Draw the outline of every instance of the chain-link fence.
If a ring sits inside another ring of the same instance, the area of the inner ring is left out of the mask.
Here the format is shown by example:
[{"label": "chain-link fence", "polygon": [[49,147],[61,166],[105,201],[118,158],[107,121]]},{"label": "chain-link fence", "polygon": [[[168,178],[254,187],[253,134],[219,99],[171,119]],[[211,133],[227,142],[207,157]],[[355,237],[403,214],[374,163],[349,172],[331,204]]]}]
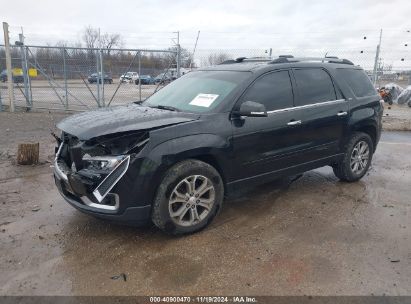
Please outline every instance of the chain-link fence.
[{"label": "chain-link fence", "polygon": [[[177,48],[169,50],[109,49],[97,49],[66,47],[28,46],[18,46],[12,45],[11,50],[13,73],[13,91],[16,107],[82,111],[89,109],[128,103],[145,99],[163,86],[185,73],[197,68],[218,64],[226,60],[241,57],[257,57],[276,58],[280,55],[292,55],[296,57],[314,57],[335,56],[348,59],[365,69],[378,88],[388,83],[395,83],[403,87],[410,85],[411,54],[408,50],[393,46],[387,46],[381,49],[379,56],[376,56],[377,45],[352,49],[340,49],[328,50],[319,48],[279,49],[200,49],[194,54],[182,59]],[[0,82],[0,98],[4,106],[8,104],[7,82]],[[0,45],[0,68],[2,72],[6,67],[4,47]],[[1,73],[1,81],[7,81],[6,73]]]},{"label": "chain-link fence", "polygon": [[[13,94],[16,107],[82,111],[89,109],[143,100],[177,77],[178,52],[169,50],[110,49],[99,49],[64,47],[34,46],[12,46],[10,51],[12,60]],[[5,72],[1,73],[0,94],[3,105],[7,105],[8,98],[5,47],[0,45],[0,70]]]}]

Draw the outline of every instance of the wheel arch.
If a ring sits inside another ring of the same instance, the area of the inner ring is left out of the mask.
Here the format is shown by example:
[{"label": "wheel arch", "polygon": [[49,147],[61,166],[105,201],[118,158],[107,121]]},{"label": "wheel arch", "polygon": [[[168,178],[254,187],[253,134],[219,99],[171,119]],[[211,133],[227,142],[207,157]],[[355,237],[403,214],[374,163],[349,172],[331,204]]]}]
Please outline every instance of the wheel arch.
[{"label": "wheel arch", "polygon": [[374,123],[370,123],[362,124],[355,125],[352,129],[351,134],[355,132],[362,132],[368,134],[371,138],[373,145],[373,152],[375,152],[377,144],[377,127]]},{"label": "wheel arch", "polygon": [[156,146],[150,153],[153,160],[157,165],[152,175],[146,182],[150,184],[158,184],[150,191],[149,196],[150,200],[152,201],[159,185],[159,184],[169,169],[176,164],[183,161],[192,159],[201,161],[208,164],[217,170],[222,179],[224,190],[226,190],[226,182],[227,176],[224,172],[228,169],[223,166],[226,162],[224,158],[227,154],[227,144],[222,137],[212,134],[197,134],[173,139],[162,143]]},{"label": "wheel arch", "polygon": [[179,155],[174,155],[173,160],[168,162],[167,167],[163,169],[160,179],[161,181],[168,169],[169,169],[178,163],[188,160],[196,160],[201,161],[213,167],[219,174],[222,180],[223,184],[224,192],[226,191],[226,177],[224,173],[224,169],[222,167],[221,162],[215,154],[209,153],[205,153],[201,150],[196,152],[192,151],[189,153],[183,153]]},{"label": "wheel arch", "polygon": [[208,164],[214,168],[215,169],[216,169],[220,176],[223,182],[224,192],[226,191],[226,178],[223,170],[219,161],[215,155],[211,154],[200,154],[192,157],[189,159],[193,159],[201,161]]}]

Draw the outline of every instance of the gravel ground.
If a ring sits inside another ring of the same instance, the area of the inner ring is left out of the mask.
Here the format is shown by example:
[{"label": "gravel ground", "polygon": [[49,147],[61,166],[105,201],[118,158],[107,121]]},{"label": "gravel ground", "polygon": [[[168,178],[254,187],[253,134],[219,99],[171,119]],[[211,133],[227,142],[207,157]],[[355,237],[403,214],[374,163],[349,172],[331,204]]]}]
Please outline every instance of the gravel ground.
[{"label": "gravel ground", "polygon": [[[97,108],[97,104],[96,99],[98,95],[96,84],[87,84],[87,87],[80,79],[68,81],[68,89],[67,100],[63,80],[55,80],[60,87],[51,87],[47,80],[38,80],[32,81],[32,98],[35,109],[43,109],[64,110],[66,102],[69,110],[78,111],[83,111],[90,109]],[[118,80],[114,78],[114,84],[104,84],[104,101],[107,105],[111,100],[111,105],[119,105],[139,100],[140,93],[139,86],[132,83],[124,83],[119,85]],[[26,101],[23,93],[25,89],[19,84],[14,84],[15,107],[26,107]],[[141,85],[141,96],[143,100],[150,96],[157,89],[157,85]],[[5,83],[0,83],[0,95],[4,105],[7,105],[8,99],[8,91]]]},{"label": "gravel ground", "polygon": [[[223,210],[209,228],[199,233],[184,237],[171,237],[163,234],[154,227],[134,228],[115,225],[81,214],[64,202],[54,186],[50,165],[55,141],[48,133],[65,114],[49,113],[0,113],[0,295],[141,295],[156,294],[185,295],[208,294],[226,295],[241,294],[264,295],[411,295],[411,189],[411,132],[385,132],[377,149],[370,172],[359,182],[351,184],[341,183],[334,177],[330,168],[323,168],[305,173],[300,179],[286,178],[247,190],[224,202]],[[14,164],[17,142],[38,141],[41,147],[41,164],[34,166],[18,166]],[[384,120],[384,127],[398,119],[410,119],[403,108],[392,106]],[[127,279],[111,279],[124,274]]]},{"label": "gravel ground", "polygon": [[399,131],[411,131],[411,108],[406,105],[400,105],[394,104],[390,106],[385,104],[384,108],[383,127],[384,130]]}]

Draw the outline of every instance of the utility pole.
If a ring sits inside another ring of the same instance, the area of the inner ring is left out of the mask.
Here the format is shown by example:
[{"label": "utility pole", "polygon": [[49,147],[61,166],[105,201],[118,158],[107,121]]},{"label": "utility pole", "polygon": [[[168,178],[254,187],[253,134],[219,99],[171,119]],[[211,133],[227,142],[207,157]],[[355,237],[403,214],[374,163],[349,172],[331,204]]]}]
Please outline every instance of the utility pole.
[{"label": "utility pole", "polygon": [[66,111],[68,108],[68,89],[67,76],[68,78],[67,72],[66,55],[66,49],[67,48],[63,47],[63,53],[62,51],[63,61],[63,67],[64,79],[65,97],[65,105]]},{"label": "utility pole", "polygon": [[176,63],[177,77],[178,79],[181,75],[180,71],[181,59],[181,49],[179,41],[179,31],[175,32],[173,32],[177,34],[177,54]]},{"label": "utility pole", "polygon": [[14,101],[13,80],[12,68],[11,59],[10,46],[9,37],[8,24],[7,22],[3,22],[4,39],[5,45],[6,58],[7,80],[9,104],[9,111],[13,113],[15,109],[14,105]]},{"label": "utility pole", "polygon": [[142,100],[141,82],[141,51],[139,51],[138,54],[138,82],[139,98],[140,103]]},{"label": "utility pole", "polygon": [[101,35],[100,29],[100,27],[98,31],[99,41],[99,50],[98,55],[99,53],[100,68],[101,78],[100,76],[101,86],[101,92],[100,96],[101,98],[102,106],[105,107],[104,92],[104,75],[103,60]]},{"label": "utility pole", "polygon": [[96,77],[97,95],[97,99],[98,107],[101,107],[100,85],[101,81],[100,66],[99,60],[100,56],[99,55],[99,51],[101,43],[100,34],[100,30],[99,28],[98,34],[99,46],[94,46],[95,49],[92,50],[93,53],[95,51],[96,66],[96,70],[97,74]]},{"label": "utility pole", "polygon": [[4,111],[3,110],[2,102],[1,95],[1,89],[0,92],[0,112]]},{"label": "utility pole", "polygon": [[27,58],[26,49],[24,44],[24,40],[23,29],[22,32],[19,36],[19,37],[22,65],[24,83],[25,96],[26,98],[27,109],[30,109],[32,106],[31,100],[29,75],[28,71]]},{"label": "utility pole", "polygon": [[99,72],[100,67],[99,64],[99,54],[98,50],[92,50],[95,51],[96,67],[97,76],[96,74],[97,95],[97,99],[98,107],[102,107],[101,106],[100,99],[101,101],[100,94],[100,84],[101,80]]},{"label": "utility pole", "polygon": [[382,35],[382,28],[380,31],[379,44],[377,46],[375,60],[374,64],[373,77],[373,83],[375,87],[377,82],[378,76],[378,71],[379,57],[381,45]]},{"label": "utility pole", "polygon": [[189,67],[191,71],[193,60],[194,60],[194,56],[196,51],[197,46],[199,37],[200,35],[200,31],[198,31],[198,32],[194,48],[192,56],[190,61],[190,65]]},{"label": "utility pole", "polygon": [[[409,71],[408,76],[408,86],[410,86],[411,84],[411,71]],[[408,35],[410,32],[410,30],[407,30]],[[405,44],[405,47],[409,46],[407,45],[409,44]]]}]

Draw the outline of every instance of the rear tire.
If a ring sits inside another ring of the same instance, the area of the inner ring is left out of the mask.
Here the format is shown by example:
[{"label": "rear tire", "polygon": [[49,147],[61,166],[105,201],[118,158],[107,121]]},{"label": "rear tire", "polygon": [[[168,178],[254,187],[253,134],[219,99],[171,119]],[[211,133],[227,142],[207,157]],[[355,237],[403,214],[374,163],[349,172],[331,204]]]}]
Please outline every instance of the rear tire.
[{"label": "rear tire", "polygon": [[350,139],[346,144],[344,148],[344,154],[343,158],[340,163],[333,166],[334,173],[340,180],[348,182],[353,182],[357,181],[363,177],[369,168],[371,163],[374,149],[373,144],[371,138],[368,134],[361,132],[357,132],[352,135]]},{"label": "rear tire", "polygon": [[212,219],[216,216],[221,207],[224,195],[224,189],[222,180],[217,170],[208,164],[198,160],[190,159],[176,164],[167,171],[157,191],[153,205],[152,220],[155,225],[166,233],[176,235],[188,234],[196,232],[204,228],[211,223]]}]

